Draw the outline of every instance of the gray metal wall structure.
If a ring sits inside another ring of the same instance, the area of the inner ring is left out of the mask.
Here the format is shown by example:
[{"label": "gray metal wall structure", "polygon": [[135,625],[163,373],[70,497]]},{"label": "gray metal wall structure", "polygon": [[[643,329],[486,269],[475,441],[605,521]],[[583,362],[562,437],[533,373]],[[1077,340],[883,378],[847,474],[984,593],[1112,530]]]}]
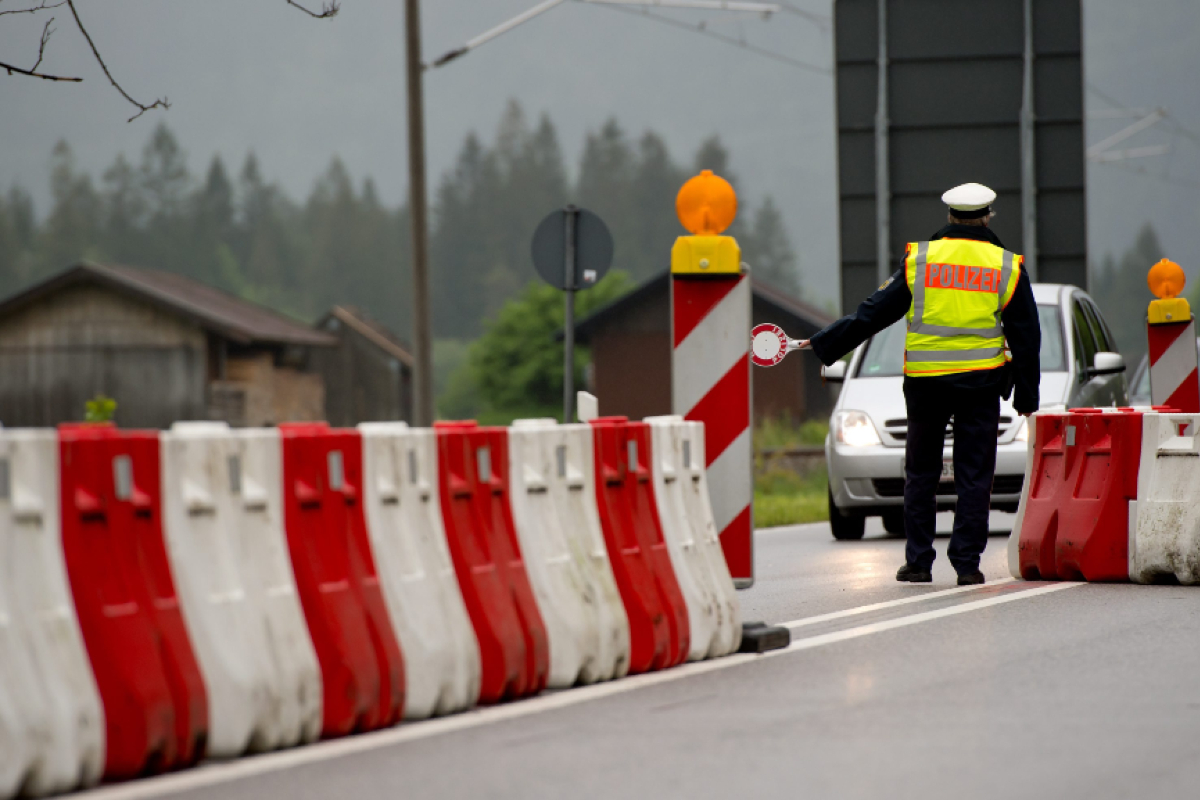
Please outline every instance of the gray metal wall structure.
[{"label": "gray metal wall structure", "polygon": [[842,307],[848,313],[898,267],[905,243],[925,238],[946,222],[940,195],[950,187],[974,180],[998,191],[993,228],[1009,249],[1023,254],[1036,281],[1087,285],[1086,215],[1081,12],[1079,0],[835,0],[835,29]]}]

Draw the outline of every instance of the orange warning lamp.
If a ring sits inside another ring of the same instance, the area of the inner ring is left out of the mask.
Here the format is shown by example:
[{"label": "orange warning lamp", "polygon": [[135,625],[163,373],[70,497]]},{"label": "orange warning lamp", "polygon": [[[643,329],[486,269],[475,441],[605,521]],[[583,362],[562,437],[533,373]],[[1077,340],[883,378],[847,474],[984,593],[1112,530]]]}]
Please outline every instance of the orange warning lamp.
[{"label": "orange warning lamp", "polygon": [[1151,324],[1165,324],[1186,322],[1191,319],[1190,307],[1186,299],[1178,296],[1186,284],[1186,277],[1181,267],[1176,263],[1163,258],[1149,270],[1147,283],[1152,293],[1159,299],[1150,302],[1147,321]]},{"label": "orange warning lamp", "polygon": [[672,274],[739,274],[741,270],[740,249],[733,237],[720,235],[732,224],[737,212],[737,199],[735,191],[728,181],[716,175],[710,170],[703,170],[700,174],[690,179],[683,186],[676,197],[676,211],[681,224],[694,235],[678,237],[672,251]]},{"label": "orange warning lamp", "polygon": [[688,180],[681,189],[676,198],[676,212],[683,226],[693,234],[710,236],[722,234],[733,221],[737,212],[737,199],[735,191],[729,182],[708,170],[703,170],[700,174]]},{"label": "orange warning lamp", "polygon": [[1151,292],[1160,299],[1167,299],[1177,297],[1184,287],[1186,282],[1186,277],[1182,269],[1178,264],[1167,259],[1163,258],[1149,270],[1148,283]]}]

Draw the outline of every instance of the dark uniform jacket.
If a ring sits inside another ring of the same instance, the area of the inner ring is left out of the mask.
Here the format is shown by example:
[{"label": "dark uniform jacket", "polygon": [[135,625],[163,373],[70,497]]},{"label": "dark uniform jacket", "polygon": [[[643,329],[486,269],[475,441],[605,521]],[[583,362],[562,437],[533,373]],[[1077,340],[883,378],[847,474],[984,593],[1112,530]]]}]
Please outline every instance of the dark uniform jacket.
[{"label": "dark uniform jacket", "polygon": [[[1028,273],[1022,269],[1014,296],[1001,314],[1001,322],[1012,359],[1010,364],[993,369],[939,376],[905,376],[905,392],[911,399],[925,392],[938,392],[949,388],[969,390],[993,390],[1007,399],[1014,390],[1013,407],[1019,413],[1033,413],[1039,406],[1040,357],[1041,335],[1038,313]],[[813,336],[811,342],[814,352],[825,365],[831,365],[870,337],[904,317],[911,307],[912,299],[902,262],[901,268],[853,313],[844,317]],[[951,224],[944,227],[932,236],[931,240],[951,238],[985,241],[1003,247],[998,237],[988,227]]]}]

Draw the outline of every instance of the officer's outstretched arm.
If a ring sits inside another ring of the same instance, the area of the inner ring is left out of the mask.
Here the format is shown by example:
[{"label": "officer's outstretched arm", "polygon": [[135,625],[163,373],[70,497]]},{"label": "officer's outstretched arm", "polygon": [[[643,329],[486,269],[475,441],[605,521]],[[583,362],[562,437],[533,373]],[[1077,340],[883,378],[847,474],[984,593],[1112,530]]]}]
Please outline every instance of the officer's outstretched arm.
[{"label": "officer's outstretched arm", "polygon": [[840,319],[816,334],[809,340],[812,348],[822,363],[828,366],[840,359],[870,337],[904,317],[912,302],[912,296],[902,270],[896,272],[886,283],[860,304],[856,311]]}]

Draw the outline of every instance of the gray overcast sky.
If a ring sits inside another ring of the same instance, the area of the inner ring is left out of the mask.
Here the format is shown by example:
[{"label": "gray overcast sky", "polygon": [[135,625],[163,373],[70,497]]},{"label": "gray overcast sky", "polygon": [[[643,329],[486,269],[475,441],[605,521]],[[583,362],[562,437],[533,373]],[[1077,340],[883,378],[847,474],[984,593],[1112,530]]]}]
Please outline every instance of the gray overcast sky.
[{"label": "gray overcast sky", "polygon": [[[182,140],[193,173],[200,173],[215,152],[236,168],[249,148],[257,151],[266,173],[301,198],[336,153],[356,177],[373,176],[387,202],[397,203],[405,192],[402,10],[397,0],[345,0],[334,21],[313,21],[279,0],[123,0],[119,3],[81,0],[77,5],[116,77],[143,103],[166,94],[173,107],[126,125],[131,108],[108,86],[64,9],[55,9],[57,32],[48,49],[45,70],[86,77],[84,84],[51,84],[20,77],[0,77],[0,188],[17,181],[34,192],[45,211],[49,153],[56,139],[68,138],[82,167],[98,175],[120,151],[135,159],[154,125],[163,119]],[[451,164],[466,134],[473,130],[490,138],[508,98],[517,98],[532,116],[546,111],[556,124],[571,166],[575,166],[585,133],[615,115],[633,137],[650,127],[665,136],[677,161],[688,161],[700,140],[717,132],[730,149],[743,196],[755,205],[769,192],[780,204],[802,264],[806,289],[817,299],[836,297],[837,220],[832,80],[710,39],[605,8],[570,2],[426,77],[431,186]],[[1087,80],[1129,107],[1163,106],[1192,131],[1200,131],[1200,96],[1193,77],[1200,73],[1200,3],[1195,0],[1084,0]],[[1194,274],[1200,263],[1200,144],[1159,125],[1128,144],[1172,144],[1171,155],[1129,163],[1154,177],[1106,165],[1089,169],[1089,228],[1093,258],[1128,247],[1141,224],[1153,219],[1171,254]],[[429,59],[534,4],[535,0],[424,0],[425,55]],[[766,22],[755,19],[732,21],[718,28],[775,51],[828,68],[832,57],[830,30],[784,13]],[[41,21],[21,14],[0,18],[0,60],[33,63]],[[1124,121],[1098,120],[1088,126],[1092,143],[1120,127]],[[794,5],[829,16],[830,0],[792,0]],[[1107,106],[1090,92],[1090,109]],[[22,0],[0,0],[3,7],[18,7]]]}]

